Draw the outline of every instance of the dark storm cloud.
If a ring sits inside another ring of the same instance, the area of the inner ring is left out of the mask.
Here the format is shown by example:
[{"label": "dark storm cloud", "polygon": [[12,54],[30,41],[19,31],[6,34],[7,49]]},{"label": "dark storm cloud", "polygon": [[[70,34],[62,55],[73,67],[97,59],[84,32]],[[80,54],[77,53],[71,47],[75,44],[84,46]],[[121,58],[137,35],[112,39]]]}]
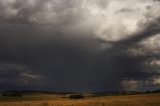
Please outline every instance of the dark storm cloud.
[{"label": "dark storm cloud", "polygon": [[[129,20],[129,24],[125,25],[118,20],[127,17],[124,21],[128,21],[128,13],[132,13],[134,9],[129,9],[125,7],[120,3],[131,4],[130,1],[122,2],[106,0],[99,0],[101,1],[93,0],[88,1],[82,0],[83,1],[73,0],[19,0],[1,0],[0,3],[0,52],[0,76],[4,76],[0,80],[0,89],[7,89],[12,88],[44,90],[61,91],[97,91],[118,90],[122,90],[121,82],[125,78],[131,78],[136,79],[136,81],[132,80],[133,84],[130,85],[135,87],[139,80],[144,80],[150,78],[152,78],[155,73],[149,73],[144,70],[147,67],[141,65],[153,56],[156,58],[155,54],[149,54],[149,56],[143,55],[139,55],[133,56],[128,50],[134,48],[136,52],[138,48],[144,48],[143,46],[139,46],[138,43],[159,33],[160,27],[159,25],[160,21],[159,16],[150,17],[150,12],[148,12],[143,16],[147,20],[139,20],[139,13],[134,12],[133,20]],[[136,27],[139,27],[132,33],[131,33],[134,28],[129,26],[135,26],[134,21],[138,16]],[[126,14],[113,14],[118,10]],[[142,2],[136,1],[138,5]],[[103,34],[108,37],[103,38]],[[129,86],[127,80],[125,84]],[[114,19],[109,20],[111,16]],[[114,11],[114,6],[117,8]]]},{"label": "dark storm cloud", "polygon": [[[91,46],[97,46],[100,44],[96,44],[96,41],[88,39],[87,41],[82,40],[78,39],[72,39],[68,41],[62,37],[63,38],[59,37],[50,40],[48,39],[39,39],[39,41],[35,40],[32,41],[28,44],[23,45],[23,43],[16,44],[17,41],[11,41],[13,42],[10,46],[8,45],[0,49],[4,52],[1,52],[1,61],[6,62],[11,62],[25,64],[35,69],[34,72],[38,74],[46,77],[47,83],[46,89],[51,86],[50,90],[51,89],[58,90],[64,90],[83,91],[88,90],[86,91],[92,90],[96,91],[98,90],[111,89],[113,85],[113,86],[117,86],[117,79],[115,79],[115,83],[114,84],[110,83],[109,81],[110,77],[114,72],[107,71],[113,68],[111,67],[112,63],[109,63],[113,60],[111,58],[107,56],[107,58],[103,53],[102,55],[97,52],[97,50],[91,49]],[[106,83],[109,83],[106,85],[110,85],[110,87],[105,86]],[[105,64],[108,63],[108,65]],[[86,37],[85,40],[87,39]],[[38,43],[33,43],[36,42]]]}]

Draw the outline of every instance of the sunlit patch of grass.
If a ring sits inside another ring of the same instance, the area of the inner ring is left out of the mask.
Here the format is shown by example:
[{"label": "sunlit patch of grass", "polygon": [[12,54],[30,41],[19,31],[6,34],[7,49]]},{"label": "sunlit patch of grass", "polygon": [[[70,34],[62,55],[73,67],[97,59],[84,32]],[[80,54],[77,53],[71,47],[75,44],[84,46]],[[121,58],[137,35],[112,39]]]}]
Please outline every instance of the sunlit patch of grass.
[{"label": "sunlit patch of grass", "polygon": [[[91,97],[82,99],[78,99],[62,98],[60,96],[50,95],[34,95],[30,96],[26,97],[29,99],[24,98],[25,96],[20,99],[21,98],[17,98],[13,101],[10,100],[11,98],[5,98],[5,101],[2,101],[1,99],[0,106],[160,106],[160,102],[159,97],[160,99],[160,94],[158,93],[156,94],[146,94],[134,95],[116,96],[111,96],[95,97]],[[34,99],[34,97],[37,97],[37,99]],[[62,94],[61,96],[63,96]],[[28,98],[30,97],[30,99]],[[8,101],[6,100],[8,99]]]}]

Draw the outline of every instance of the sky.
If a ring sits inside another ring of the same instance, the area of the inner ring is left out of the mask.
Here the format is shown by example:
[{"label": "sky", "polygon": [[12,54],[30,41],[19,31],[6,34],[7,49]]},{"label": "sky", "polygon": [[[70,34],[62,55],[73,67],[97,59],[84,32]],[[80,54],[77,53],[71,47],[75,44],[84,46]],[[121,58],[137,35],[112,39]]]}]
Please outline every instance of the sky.
[{"label": "sky", "polygon": [[122,90],[151,90],[160,89],[160,12],[160,0],[0,0],[0,90],[40,90],[62,92],[100,92]]}]

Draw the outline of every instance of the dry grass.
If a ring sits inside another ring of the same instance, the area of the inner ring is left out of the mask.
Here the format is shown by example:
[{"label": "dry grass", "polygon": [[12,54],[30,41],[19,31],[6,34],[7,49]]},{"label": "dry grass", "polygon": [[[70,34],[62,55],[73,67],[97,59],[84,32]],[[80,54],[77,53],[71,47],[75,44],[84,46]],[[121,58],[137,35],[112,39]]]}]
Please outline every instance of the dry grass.
[{"label": "dry grass", "polygon": [[145,94],[135,95],[117,96],[112,96],[98,97],[94,97],[83,99],[74,100],[66,98],[54,97],[52,100],[51,98],[49,99],[30,100],[23,100],[9,101],[2,101],[0,102],[0,106],[160,106],[160,94],[158,93],[156,94]]}]

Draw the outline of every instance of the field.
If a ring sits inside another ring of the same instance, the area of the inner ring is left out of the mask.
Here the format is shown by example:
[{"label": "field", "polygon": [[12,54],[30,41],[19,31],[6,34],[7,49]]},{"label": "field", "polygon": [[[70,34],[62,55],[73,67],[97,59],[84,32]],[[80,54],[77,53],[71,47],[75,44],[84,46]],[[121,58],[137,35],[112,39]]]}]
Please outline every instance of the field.
[{"label": "field", "polygon": [[83,99],[72,99],[66,97],[69,95],[65,94],[67,95],[43,94],[28,94],[22,97],[0,97],[0,106],[160,106],[160,93],[152,93],[148,94],[143,94],[133,95],[115,96],[106,96],[94,97],[88,96]]}]

